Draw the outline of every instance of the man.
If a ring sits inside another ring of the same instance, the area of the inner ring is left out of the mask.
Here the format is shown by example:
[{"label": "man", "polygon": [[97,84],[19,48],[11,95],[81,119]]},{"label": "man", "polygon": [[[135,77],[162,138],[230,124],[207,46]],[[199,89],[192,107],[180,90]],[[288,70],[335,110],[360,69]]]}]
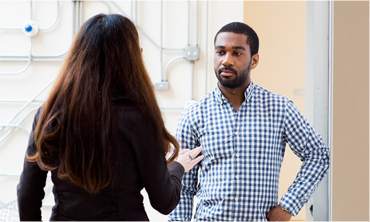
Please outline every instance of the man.
[{"label": "man", "polygon": [[[250,78],[250,71],[258,65],[259,59],[258,51],[259,43],[258,37],[254,30],[244,23],[235,22],[225,25],[216,35],[214,41],[215,45],[214,66],[216,76],[218,80],[218,86],[202,100],[184,111],[179,120],[176,135],[182,149],[191,149],[201,145],[203,149],[202,153],[204,157],[203,161],[184,175],[180,202],[176,209],[169,216],[170,220],[188,221],[192,220],[193,198],[196,194],[200,201],[195,212],[195,220],[204,221],[264,221],[268,220],[281,221],[291,220],[291,215],[295,216],[307,201],[323,177],[329,166],[329,150],[322,141],[321,137],[314,130],[290,100],[283,96],[271,92],[253,83]],[[290,145],[292,151],[304,162],[295,180],[279,203],[278,194],[279,176],[286,143]]]}]

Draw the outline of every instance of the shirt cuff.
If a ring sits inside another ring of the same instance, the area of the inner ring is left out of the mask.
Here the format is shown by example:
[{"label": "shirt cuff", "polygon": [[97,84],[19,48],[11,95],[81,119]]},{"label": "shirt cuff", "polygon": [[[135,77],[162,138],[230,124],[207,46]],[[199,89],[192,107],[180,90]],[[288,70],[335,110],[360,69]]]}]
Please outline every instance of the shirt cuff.
[{"label": "shirt cuff", "polygon": [[167,165],[167,166],[172,175],[174,175],[178,178],[180,179],[181,182],[183,176],[185,172],[185,170],[183,166],[179,162],[175,161],[172,162]]},{"label": "shirt cuff", "polygon": [[304,202],[300,200],[300,199],[295,196],[291,195],[289,192],[285,194],[280,201],[280,205],[287,210],[293,215],[291,216],[297,216],[297,215],[301,209],[304,205]]}]

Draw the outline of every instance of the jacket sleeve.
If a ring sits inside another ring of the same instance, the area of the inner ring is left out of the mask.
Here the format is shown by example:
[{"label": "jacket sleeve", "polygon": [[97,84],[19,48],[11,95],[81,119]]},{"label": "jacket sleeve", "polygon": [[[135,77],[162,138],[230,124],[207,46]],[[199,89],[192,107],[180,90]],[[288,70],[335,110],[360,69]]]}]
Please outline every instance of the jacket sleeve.
[{"label": "jacket sleeve", "polygon": [[[47,172],[40,169],[37,163],[32,163],[27,161],[25,156],[23,170],[21,174],[20,181],[17,187],[17,199],[19,211],[20,221],[41,221],[41,214],[42,200],[45,194],[43,188],[45,187]],[[40,111],[40,108],[35,116],[26,152],[30,157],[36,153],[36,148],[34,140],[34,136],[33,132],[35,128]]]},{"label": "jacket sleeve", "polygon": [[285,119],[284,123],[285,127],[285,139],[294,153],[303,161],[301,168],[297,175],[297,176],[292,185],[288,188],[288,192],[284,194],[280,202],[280,205],[289,211],[294,216],[296,216],[300,210],[310,197],[315,190],[329,168],[329,158],[330,154],[329,149],[323,142],[321,136],[317,133],[303,116],[298,109],[294,106],[292,102],[288,102],[285,114]]},{"label": "jacket sleeve", "polygon": [[134,146],[135,157],[138,164],[138,168],[146,190],[148,194],[152,207],[163,214],[169,214],[177,205],[180,199],[181,183],[182,177],[184,173],[184,169],[182,165],[176,161],[168,166],[167,165],[163,148],[160,146],[159,141],[156,135],[153,127],[145,118],[141,117],[138,121],[133,131],[132,145]]},{"label": "jacket sleeve", "polygon": [[[194,196],[195,196],[199,188],[198,180],[198,176],[199,164],[197,164],[188,172],[184,174],[183,183],[182,181],[183,187],[181,193],[181,198],[179,203],[175,210],[169,215],[169,221],[191,221],[193,213]],[[179,119],[177,128],[176,133],[176,137],[179,143],[181,149],[192,149],[200,145],[197,134],[195,128],[191,123],[187,111],[184,111]]]}]

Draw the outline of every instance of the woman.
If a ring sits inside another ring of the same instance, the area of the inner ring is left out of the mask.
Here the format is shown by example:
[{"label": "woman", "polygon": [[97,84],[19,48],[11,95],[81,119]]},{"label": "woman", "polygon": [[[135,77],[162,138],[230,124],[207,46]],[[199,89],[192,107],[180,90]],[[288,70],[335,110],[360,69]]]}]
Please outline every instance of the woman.
[{"label": "woman", "polygon": [[[151,82],[143,63],[137,30],[130,20],[120,15],[108,15],[100,14],[91,18],[81,27],[47,100],[35,116],[32,133],[30,137],[23,170],[18,187],[18,205],[21,220],[41,220],[41,208],[47,171],[51,171],[55,201],[50,220],[148,220],[143,205],[143,198],[139,192],[145,187],[152,206],[161,213],[168,214],[176,207],[180,197],[182,175],[200,161],[203,156],[193,159],[200,153],[201,148],[178,152],[179,146],[174,137],[170,135],[166,129],[158,107]],[[176,148],[172,152],[171,144]]]}]

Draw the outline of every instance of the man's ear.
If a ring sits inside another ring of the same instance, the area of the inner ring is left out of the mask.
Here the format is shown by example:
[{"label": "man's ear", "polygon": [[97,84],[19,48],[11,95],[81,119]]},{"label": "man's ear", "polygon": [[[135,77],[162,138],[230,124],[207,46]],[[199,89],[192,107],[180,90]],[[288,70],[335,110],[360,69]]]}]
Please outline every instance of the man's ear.
[{"label": "man's ear", "polygon": [[251,69],[253,69],[258,65],[259,61],[259,54],[257,53],[253,55],[252,58]]}]

